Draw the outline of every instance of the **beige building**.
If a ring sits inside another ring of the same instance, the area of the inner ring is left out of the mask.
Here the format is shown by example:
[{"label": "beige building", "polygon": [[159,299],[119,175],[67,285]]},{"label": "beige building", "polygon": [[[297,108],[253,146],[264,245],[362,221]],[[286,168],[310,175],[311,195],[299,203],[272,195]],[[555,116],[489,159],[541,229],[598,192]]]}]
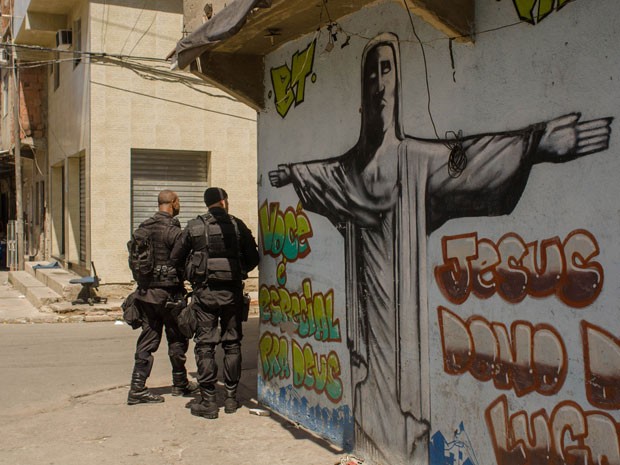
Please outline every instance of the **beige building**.
[{"label": "beige building", "polygon": [[[165,59],[187,27],[184,23],[183,0],[162,1],[120,0],[95,1],[83,0],[15,0],[13,15],[14,42],[20,70],[36,70],[44,85],[38,110],[44,117],[44,129],[39,138],[22,134],[22,152],[28,147],[35,155],[32,160],[24,159],[23,208],[27,218],[25,255],[38,259],[57,260],[66,267],[88,275],[93,261],[103,284],[128,283],[132,279],[127,266],[126,243],[132,229],[157,209],[156,195],[163,188],[175,189],[181,196],[181,224],[205,210],[202,195],[207,186],[216,185],[226,188],[231,198],[231,212],[245,220],[256,234],[256,112],[234,98],[186,72],[172,71]],[[3,149],[11,127],[3,121]],[[37,209],[42,219],[36,227],[29,219],[37,216]],[[24,90],[31,87],[22,74],[21,85]],[[21,120],[28,120],[30,111],[22,109]]]}]

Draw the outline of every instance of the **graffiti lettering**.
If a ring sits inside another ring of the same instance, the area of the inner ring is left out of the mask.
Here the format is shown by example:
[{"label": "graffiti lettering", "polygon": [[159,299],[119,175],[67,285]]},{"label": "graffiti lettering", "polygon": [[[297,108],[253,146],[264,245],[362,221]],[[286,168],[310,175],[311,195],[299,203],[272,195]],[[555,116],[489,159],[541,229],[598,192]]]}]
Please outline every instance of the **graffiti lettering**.
[{"label": "graffiti lettering", "polygon": [[343,384],[339,377],[341,372],[339,359],[336,353],[332,351],[326,356],[317,354],[309,344],[305,344],[303,348],[293,339],[292,344],[293,376],[293,383],[296,388],[304,387],[304,388],[315,391],[320,394],[325,393],[328,398],[333,402],[337,402],[341,399],[343,391]]},{"label": "graffiti lettering", "polygon": [[[519,16],[519,18],[532,24],[536,24],[541,21],[555,9],[559,10],[571,0],[513,0],[517,12]],[[534,12],[536,6],[538,6],[538,10],[536,14]]]},{"label": "graffiti lettering", "polygon": [[292,65],[290,69],[287,64],[271,69],[271,76],[275,99],[276,109],[279,115],[284,118],[294,101],[295,107],[304,101],[305,92],[306,78],[312,73],[316,40],[313,40],[304,51],[295,53],[292,58]]},{"label": "graffiti lettering", "polygon": [[259,347],[260,357],[263,377],[268,380],[276,377],[283,379],[290,377],[290,371],[288,355],[288,342],[285,337],[281,337],[269,332],[264,332],[260,338]]},{"label": "graffiti lettering", "polygon": [[529,322],[519,321],[512,323],[510,335],[504,323],[491,323],[481,317],[475,316],[464,321],[457,315],[445,308],[439,306],[438,313],[442,342],[445,372],[451,375],[459,375],[468,371],[479,381],[493,381],[496,388],[504,390],[513,389],[519,397],[534,391],[544,395],[551,395],[557,393],[564,383],[567,372],[567,353],[562,339],[557,331],[551,326],[544,324],[533,325]]},{"label": "graffiti lettering", "polygon": [[263,253],[277,257],[281,255],[289,262],[306,257],[310,252],[310,246],[307,239],[313,236],[312,228],[307,216],[299,204],[296,211],[292,207],[288,207],[283,213],[279,208],[279,203],[275,202],[268,205],[266,200],[259,210],[259,218],[262,243]]},{"label": "graffiti lettering", "polygon": [[473,233],[442,238],[443,264],[436,267],[434,273],[441,292],[451,303],[460,304],[465,302],[471,293],[482,299],[488,298],[496,293],[510,303],[520,303],[528,294],[535,297],[542,297],[554,294],[567,305],[576,308],[582,308],[592,303],[600,294],[603,284],[603,270],[600,264],[591,260],[599,254],[599,246],[593,235],[586,230],[574,230],[562,242],[556,237],[538,242],[527,243],[515,233],[506,234],[495,244],[488,239],[478,239],[477,234]]},{"label": "graffiti lettering", "polygon": [[556,406],[550,416],[545,410],[540,410],[529,416],[524,410],[509,416],[507,398],[503,395],[490,405],[485,412],[486,421],[492,440],[498,465],[532,465],[541,463],[554,464],[620,465],[620,427],[609,414],[598,411],[585,411],[577,404],[571,401],[565,401]]},{"label": "graffiti lettering", "polygon": [[262,285],[259,292],[259,304],[261,321],[270,323],[275,326],[285,323],[292,322],[295,326],[295,333],[304,338],[313,336],[318,341],[325,341],[341,342],[341,336],[339,319],[334,319],[334,293],[331,288],[326,294],[312,292],[312,284],[310,278],[302,281],[302,294],[290,293],[286,288]]},{"label": "graffiti lettering", "polygon": [[620,409],[620,339],[603,329],[587,322],[583,321],[581,326],[584,349],[585,382],[588,401],[595,407],[606,409]]}]

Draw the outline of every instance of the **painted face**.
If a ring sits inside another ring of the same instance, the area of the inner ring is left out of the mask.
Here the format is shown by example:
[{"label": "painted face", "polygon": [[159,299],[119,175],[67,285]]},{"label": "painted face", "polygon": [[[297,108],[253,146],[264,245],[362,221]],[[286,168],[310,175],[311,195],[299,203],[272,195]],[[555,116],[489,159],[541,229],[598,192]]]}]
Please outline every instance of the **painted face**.
[{"label": "painted face", "polygon": [[393,48],[389,45],[383,44],[374,48],[368,52],[364,66],[363,87],[364,100],[363,105],[367,117],[367,121],[373,126],[377,125],[382,128],[384,132],[394,124],[396,101],[397,75]]}]

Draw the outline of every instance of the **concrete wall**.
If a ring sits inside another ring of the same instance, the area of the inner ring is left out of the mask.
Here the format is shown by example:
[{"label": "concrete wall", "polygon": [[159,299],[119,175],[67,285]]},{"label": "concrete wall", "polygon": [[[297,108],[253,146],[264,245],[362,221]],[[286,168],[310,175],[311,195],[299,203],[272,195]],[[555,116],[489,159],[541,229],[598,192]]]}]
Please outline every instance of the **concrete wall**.
[{"label": "concrete wall", "polygon": [[[75,170],[71,168],[79,156],[89,152],[90,128],[90,106],[89,67],[84,60],[75,67],[72,53],[62,52],[51,58],[59,63],[56,67],[50,66],[47,71],[48,85],[48,129],[47,134],[49,167],[54,168],[55,174],[51,176],[49,184],[50,202],[51,246],[50,255],[55,258],[63,257],[66,262],[75,266],[80,264],[79,252],[79,222],[77,235],[75,222],[69,221],[76,215],[76,204],[74,196],[74,190],[67,187],[77,182]],[[67,14],[67,28],[72,29],[74,21],[80,19],[82,24],[82,41],[88,34],[89,1],[76,2],[75,8]],[[63,204],[61,193],[65,189],[65,200]],[[62,246],[64,236],[64,251]]]},{"label": "concrete wall", "polygon": [[344,19],[332,48],[326,29],[280,48],[267,56],[265,80],[267,108],[259,116],[259,217],[262,254],[260,298],[261,318],[259,398],[278,411],[374,464],[442,464],[620,463],[620,348],[618,311],[620,259],[618,208],[620,161],[615,119],[620,102],[620,60],[615,52],[620,8],[616,0],[545,2],[530,16],[531,2],[503,0],[477,3],[475,45],[452,44],[441,34],[415,17],[412,21],[426,56],[399,1],[380,4]]},{"label": "concrete wall", "polygon": [[[210,183],[226,188],[231,198],[231,212],[247,221],[249,226],[256,232],[256,113],[219,91],[198,81],[191,86],[182,84],[174,75],[162,76],[157,80],[143,78],[150,73],[121,67],[116,63],[92,64],[87,86],[90,90],[90,145],[87,149],[87,171],[90,175],[90,222],[91,259],[95,262],[99,273],[107,283],[128,282],[131,278],[127,265],[126,243],[130,233],[130,175],[131,149],[176,150],[210,152]],[[91,51],[164,59],[175,46],[182,34],[183,20],[182,0],[146,2],[138,1],[92,3],[88,28],[88,42]],[[164,62],[144,61],[145,65],[167,72],[170,66]]]}]

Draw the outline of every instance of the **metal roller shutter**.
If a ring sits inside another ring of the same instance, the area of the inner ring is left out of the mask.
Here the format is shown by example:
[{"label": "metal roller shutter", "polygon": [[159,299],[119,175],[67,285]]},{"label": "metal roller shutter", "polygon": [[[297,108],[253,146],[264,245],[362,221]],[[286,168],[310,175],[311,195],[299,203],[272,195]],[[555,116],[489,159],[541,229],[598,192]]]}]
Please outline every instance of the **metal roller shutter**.
[{"label": "metal roller shutter", "polygon": [[187,221],[206,211],[203,198],[204,191],[207,187],[208,171],[208,153],[201,152],[132,150],[131,168],[132,178],[132,229],[136,229],[142,221],[153,215],[158,210],[157,197],[159,192],[164,189],[174,190],[179,195],[181,203],[181,211],[178,218],[183,228]]},{"label": "metal roller shutter", "polygon": [[82,264],[86,262],[86,188],[85,165],[85,158],[83,155],[79,160],[79,209],[80,213],[79,240],[79,259]]}]

